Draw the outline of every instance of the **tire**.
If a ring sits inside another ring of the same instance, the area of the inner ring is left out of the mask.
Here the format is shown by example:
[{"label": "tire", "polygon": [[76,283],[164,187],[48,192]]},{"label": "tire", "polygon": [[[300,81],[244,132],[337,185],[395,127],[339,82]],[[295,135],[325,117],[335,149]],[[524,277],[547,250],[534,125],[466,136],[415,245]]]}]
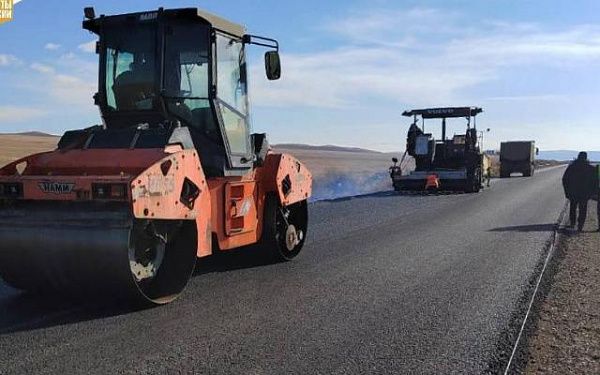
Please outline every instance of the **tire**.
[{"label": "tire", "polygon": [[35,294],[42,293],[43,291],[21,283],[19,280],[11,278],[11,277],[7,275],[3,275],[1,276],[0,277],[0,283],[2,282],[4,283],[10,287],[30,294]]},{"label": "tire", "polygon": [[[197,236],[196,225],[194,221],[185,221],[179,222],[171,221],[151,220],[146,222],[136,221],[132,230],[130,243],[128,251],[129,265],[133,279],[137,288],[135,295],[139,302],[146,305],[160,305],[169,303],[178,298],[185,289],[193,274],[197,258]],[[163,247],[164,256],[150,256],[158,264],[143,267],[147,261],[142,254],[148,254],[148,250],[164,242],[163,246],[159,245],[158,248]],[[140,277],[139,271],[146,272],[146,279]],[[152,235],[145,229],[149,224],[152,228]],[[141,264],[136,264],[139,259],[138,254],[141,258]],[[161,240],[152,236],[161,236]]]},{"label": "tire", "polygon": [[470,193],[479,193],[482,187],[482,178],[481,169],[477,168],[473,171],[473,172],[470,178],[467,179],[466,184],[465,192]]},{"label": "tire", "polygon": [[406,188],[404,186],[397,184],[395,184],[393,185],[394,189],[395,192],[399,192],[406,191]]},{"label": "tire", "polygon": [[289,261],[296,257],[302,249],[306,239],[308,219],[308,209],[306,200],[284,207],[280,204],[278,199],[274,194],[270,194],[266,197],[264,209],[263,231],[259,247],[262,253],[274,262],[282,262]]}]

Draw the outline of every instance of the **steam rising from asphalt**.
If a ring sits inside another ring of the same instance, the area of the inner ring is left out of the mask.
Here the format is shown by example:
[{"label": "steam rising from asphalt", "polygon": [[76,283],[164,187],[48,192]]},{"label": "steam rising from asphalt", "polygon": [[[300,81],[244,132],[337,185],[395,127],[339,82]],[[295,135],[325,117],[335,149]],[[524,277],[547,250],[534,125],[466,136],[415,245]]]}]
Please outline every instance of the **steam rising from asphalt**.
[{"label": "steam rising from asphalt", "polygon": [[392,189],[389,173],[383,172],[373,174],[367,173],[350,173],[332,172],[324,175],[315,177],[313,184],[313,193],[311,201],[327,200],[345,197],[361,195],[384,191],[388,191]]},{"label": "steam rising from asphalt", "polygon": [[[313,193],[310,201],[329,200],[368,194],[393,191],[392,183],[388,168],[391,165],[383,163],[379,168],[373,171],[365,171],[365,170],[354,172],[346,170],[331,170],[314,176],[313,185]],[[414,159],[407,157],[402,164],[403,175],[415,169]]]}]

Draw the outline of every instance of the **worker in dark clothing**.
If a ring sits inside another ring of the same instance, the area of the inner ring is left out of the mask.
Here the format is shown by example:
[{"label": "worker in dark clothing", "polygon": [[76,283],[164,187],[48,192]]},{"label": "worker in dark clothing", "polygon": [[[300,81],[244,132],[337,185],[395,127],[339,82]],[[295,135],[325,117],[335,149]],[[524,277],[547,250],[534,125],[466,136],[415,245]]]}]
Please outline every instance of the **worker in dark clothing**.
[{"label": "worker in dark clothing", "polygon": [[596,181],[597,177],[595,168],[588,162],[586,152],[580,152],[576,160],[569,165],[562,179],[565,194],[570,203],[570,226],[574,227],[577,222],[579,232],[583,230],[587,214],[587,208],[588,202],[596,192]]},{"label": "worker in dark clothing", "polygon": [[424,133],[419,127],[417,123],[416,122],[412,124],[411,125],[408,132],[408,133],[406,150],[410,156],[415,156],[416,154],[416,141],[418,136],[424,135]]},{"label": "worker in dark clothing", "polygon": [[600,233],[600,164],[596,166],[596,190],[597,210],[598,231]]}]

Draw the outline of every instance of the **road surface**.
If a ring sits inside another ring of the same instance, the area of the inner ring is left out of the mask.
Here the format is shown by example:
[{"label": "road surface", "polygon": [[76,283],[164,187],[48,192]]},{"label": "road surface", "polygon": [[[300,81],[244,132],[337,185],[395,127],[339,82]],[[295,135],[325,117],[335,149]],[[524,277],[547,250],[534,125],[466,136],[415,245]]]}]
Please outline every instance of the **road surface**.
[{"label": "road surface", "polygon": [[0,374],[113,373],[308,374],[417,373],[437,374],[493,372],[503,350],[502,341],[516,330],[514,318],[521,309],[528,283],[543,257],[546,246],[564,204],[560,182],[562,167],[539,171],[533,178],[515,178],[495,181],[491,189],[473,195],[405,196],[389,193],[311,204],[310,238],[300,257],[289,263],[268,265],[247,254],[236,254],[203,260],[183,297],[169,306],[132,312],[114,307],[87,307],[20,294],[0,284]]}]

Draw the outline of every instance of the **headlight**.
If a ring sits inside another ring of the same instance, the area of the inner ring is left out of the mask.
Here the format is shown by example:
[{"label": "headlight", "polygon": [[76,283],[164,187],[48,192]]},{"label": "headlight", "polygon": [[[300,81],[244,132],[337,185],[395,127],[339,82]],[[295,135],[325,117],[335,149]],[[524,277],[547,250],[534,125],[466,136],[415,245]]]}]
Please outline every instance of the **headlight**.
[{"label": "headlight", "polygon": [[92,184],[92,195],[93,199],[106,200],[126,200],[128,196],[127,191],[127,184]]},{"label": "headlight", "polygon": [[0,197],[7,198],[18,198],[22,197],[23,192],[23,188],[21,183],[0,183]]}]

